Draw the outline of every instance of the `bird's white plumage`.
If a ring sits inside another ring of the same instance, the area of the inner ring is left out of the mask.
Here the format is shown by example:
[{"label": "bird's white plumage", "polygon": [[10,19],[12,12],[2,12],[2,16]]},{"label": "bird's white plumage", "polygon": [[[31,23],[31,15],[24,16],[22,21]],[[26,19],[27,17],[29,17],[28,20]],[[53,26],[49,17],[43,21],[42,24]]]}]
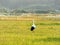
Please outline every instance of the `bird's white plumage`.
[{"label": "bird's white plumage", "polygon": [[36,27],[33,23],[32,27]]},{"label": "bird's white plumage", "polygon": [[36,27],[34,23],[34,19],[33,22],[32,27]]}]

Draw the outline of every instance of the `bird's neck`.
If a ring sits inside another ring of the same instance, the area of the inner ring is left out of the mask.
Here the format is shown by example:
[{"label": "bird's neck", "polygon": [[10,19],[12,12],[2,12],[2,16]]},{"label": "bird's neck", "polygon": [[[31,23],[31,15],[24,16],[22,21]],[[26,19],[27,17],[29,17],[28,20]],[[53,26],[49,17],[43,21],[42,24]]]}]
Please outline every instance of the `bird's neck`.
[{"label": "bird's neck", "polygon": [[34,19],[33,21],[33,24],[31,25],[36,25],[34,23]]}]

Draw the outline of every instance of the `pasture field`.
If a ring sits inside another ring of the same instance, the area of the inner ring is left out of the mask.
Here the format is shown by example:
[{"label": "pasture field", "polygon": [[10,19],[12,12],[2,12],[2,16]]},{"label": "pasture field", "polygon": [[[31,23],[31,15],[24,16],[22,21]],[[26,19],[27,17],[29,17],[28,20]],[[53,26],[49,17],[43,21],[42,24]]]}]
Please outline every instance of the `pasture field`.
[{"label": "pasture field", "polygon": [[[57,19],[57,18],[47,18],[43,16],[31,16],[31,17],[29,16],[29,17],[0,17],[0,45],[60,45],[60,21],[59,21],[60,20],[59,18]],[[33,32],[30,31],[30,28],[32,24],[32,19],[34,19],[35,20],[36,29]],[[59,20],[58,19],[59,19]]]}]

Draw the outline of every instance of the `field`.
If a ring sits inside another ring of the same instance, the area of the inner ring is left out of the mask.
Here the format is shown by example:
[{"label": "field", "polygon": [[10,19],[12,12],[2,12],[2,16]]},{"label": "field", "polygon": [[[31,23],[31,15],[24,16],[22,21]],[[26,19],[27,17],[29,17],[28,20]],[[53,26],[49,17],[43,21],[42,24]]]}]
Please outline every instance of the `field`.
[{"label": "field", "polygon": [[[2,16],[4,17],[0,17],[0,45],[60,45],[60,18],[56,18],[43,16],[21,16],[23,17],[17,16],[10,16],[12,17],[8,16],[9,17],[5,16],[7,17]],[[36,28],[32,33],[30,30],[32,23],[32,19],[36,20],[35,21]]]}]

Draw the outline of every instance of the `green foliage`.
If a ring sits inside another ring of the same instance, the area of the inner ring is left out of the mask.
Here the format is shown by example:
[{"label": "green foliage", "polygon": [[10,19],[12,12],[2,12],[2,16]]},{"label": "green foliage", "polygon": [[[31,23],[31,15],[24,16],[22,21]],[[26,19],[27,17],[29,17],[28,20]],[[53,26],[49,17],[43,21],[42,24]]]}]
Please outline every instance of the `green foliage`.
[{"label": "green foliage", "polygon": [[0,9],[0,13],[8,13],[6,9]]}]

